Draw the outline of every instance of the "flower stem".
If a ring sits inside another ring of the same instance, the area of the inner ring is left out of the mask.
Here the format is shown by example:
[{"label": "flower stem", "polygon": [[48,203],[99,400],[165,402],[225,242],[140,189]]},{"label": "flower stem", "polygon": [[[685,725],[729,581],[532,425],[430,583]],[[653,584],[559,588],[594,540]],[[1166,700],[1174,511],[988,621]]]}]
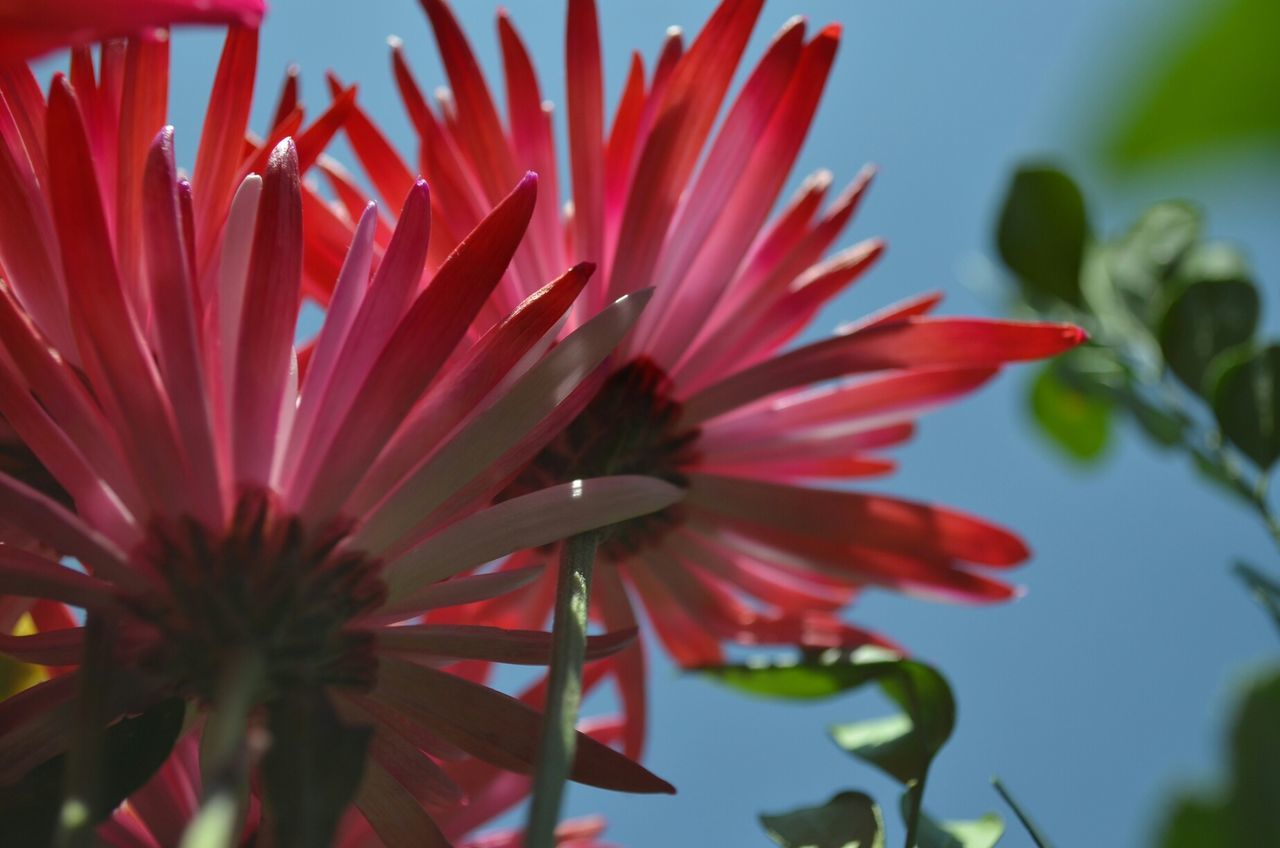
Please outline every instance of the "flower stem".
[{"label": "flower stem", "polygon": [[916,848],[918,841],[918,832],[922,809],[924,792],[927,776],[927,771],[908,791],[908,805],[906,820],[907,831],[906,835],[905,848]]},{"label": "flower stem", "polygon": [[60,811],[55,844],[61,848],[86,848],[93,843],[94,826],[104,813],[101,809],[101,784],[112,646],[111,631],[108,623],[100,613],[89,612],[85,624],[85,650],[80,672],[80,686],[77,704],[77,718],[67,759],[64,800]]},{"label": "flower stem", "polygon": [[557,588],[547,700],[537,761],[525,844],[530,848],[552,848],[566,783],[568,779],[576,747],[576,722],[582,695],[582,672],[584,659],[592,566],[598,542],[598,533],[588,532],[571,538],[563,544]]},{"label": "flower stem", "polygon": [[249,722],[260,695],[264,670],[262,659],[255,654],[247,653],[230,662],[219,684],[212,710],[203,732],[201,747],[203,794],[201,807],[184,832],[180,848],[230,848],[238,844],[247,802],[250,756],[248,741]]}]

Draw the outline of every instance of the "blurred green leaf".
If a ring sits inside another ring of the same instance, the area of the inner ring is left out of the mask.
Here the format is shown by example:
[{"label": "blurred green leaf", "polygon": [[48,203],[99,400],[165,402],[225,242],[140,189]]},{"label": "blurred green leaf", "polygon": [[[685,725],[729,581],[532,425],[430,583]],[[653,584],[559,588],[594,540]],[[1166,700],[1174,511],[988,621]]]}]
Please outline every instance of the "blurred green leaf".
[{"label": "blurred green leaf", "polygon": [[1254,502],[1251,492],[1246,489],[1240,480],[1234,477],[1216,461],[1212,461],[1200,453],[1192,453],[1195,468],[1205,480],[1215,485],[1223,492],[1244,503],[1253,506]]},{"label": "blurred green leaf", "polygon": [[1280,693],[1280,674],[1273,671],[1249,687],[1237,714],[1231,736],[1231,780],[1224,798],[1185,797],[1176,802],[1162,830],[1160,844],[1165,848],[1198,848],[1202,846],[1280,846],[1280,782]]},{"label": "blurred green leaf", "polygon": [[1199,238],[1202,224],[1199,211],[1188,204],[1177,202],[1165,202],[1149,207],[1126,234],[1113,243],[1107,257],[1107,268],[1114,286],[1120,293],[1129,311],[1149,326],[1155,326],[1159,305],[1164,302],[1165,290],[1174,280],[1179,264]]},{"label": "blurred green leaf", "polygon": [[1105,450],[1109,439],[1111,405],[1103,398],[1086,393],[1060,376],[1061,369],[1051,362],[1043,367],[1033,382],[1029,400],[1033,417],[1045,434],[1071,458],[1083,463],[1098,460]]},{"label": "blurred green leaf", "polygon": [[1244,141],[1261,141],[1275,151],[1280,141],[1280,5],[1273,0],[1213,0],[1201,3],[1174,41],[1162,50],[1155,70],[1133,93],[1116,104],[1117,119],[1104,144],[1104,154],[1112,165],[1124,170],[1187,154],[1196,154]]},{"label": "blurred green leaf", "polygon": [[1214,411],[1224,435],[1265,472],[1280,456],[1280,346],[1274,344],[1260,351],[1241,350],[1224,354],[1226,360],[1214,369],[1218,373],[1212,393]]},{"label": "blurred green leaf", "polygon": [[1186,798],[1176,802],[1157,844],[1163,848],[1204,848],[1208,846],[1229,845],[1224,841],[1230,827],[1223,804],[1195,798]]},{"label": "blurred green leaf", "polygon": [[[123,719],[110,726],[105,733],[101,774],[103,781],[98,798],[102,817],[113,810],[131,794],[143,786],[164,763],[178,738],[185,714],[185,704],[181,699],[173,698],[161,702],[137,716]],[[0,831],[5,845],[26,846],[51,845],[63,798],[66,754],[48,760],[34,769],[16,784],[0,788]]]},{"label": "blurred green leaf", "polygon": [[1017,276],[1030,296],[1049,296],[1071,304],[1080,304],[1080,273],[1085,249],[1091,235],[1082,194],[1071,178],[1060,170],[1046,166],[1024,166],[1017,171],[1006,194],[998,222],[996,244],[1003,261]]},{"label": "blurred green leaf", "polygon": [[[833,726],[829,731],[832,738],[838,746],[847,752],[874,765],[904,783],[917,778],[923,769],[920,760],[920,745],[913,735],[915,726],[910,717],[904,714],[898,714],[876,719]],[[922,765],[927,768],[927,759]]]},{"label": "blurred green leaf", "polygon": [[772,840],[784,848],[884,848],[884,822],[879,808],[869,796],[860,792],[847,791],[838,794],[822,806],[798,809],[787,813],[759,815],[760,822]]},{"label": "blurred green leaf", "polygon": [[1268,612],[1277,628],[1280,628],[1280,583],[1245,562],[1237,562],[1234,571],[1244,582],[1256,599]]},{"label": "blurred green leaf", "polygon": [[754,658],[745,663],[697,668],[695,672],[739,691],[758,696],[791,700],[807,700],[828,698],[858,688],[887,674],[896,673],[903,658],[896,653],[873,647],[864,647],[849,653],[833,649],[795,658]]},{"label": "blurred green leaf", "polygon": [[1233,777],[1230,805],[1231,817],[1237,827],[1241,845],[1280,845],[1280,758],[1280,674],[1274,674],[1258,682],[1246,695],[1232,735]]},{"label": "blurred green leaf", "polygon": [[[937,821],[925,813],[921,813],[917,841],[918,848],[993,848],[1000,840],[1004,832],[1004,823],[998,815],[990,813],[971,821]],[[904,796],[904,818],[907,813]]]},{"label": "blurred green leaf", "polygon": [[326,694],[321,689],[309,689],[289,693],[268,705],[268,724],[273,742],[262,762],[266,796],[275,830],[274,844],[280,848],[306,848],[331,844],[339,819],[358,788],[363,773],[366,751],[372,735],[372,728],[349,725],[337,715]]},{"label": "blurred green leaf", "polygon": [[1206,379],[1213,359],[1224,351],[1251,340],[1257,327],[1260,307],[1259,295],[1238,252],[1224,245],[1203,245],[1193,250],[1179,270],[1179,276],[1186,282],[1169,304],[1159,324],[1158,336],[1165,358],[1175,375],[1192,391],[1203,394],[1207,393]]},{"label": "blurred green leaf", "polygon": [[1144,398],[1134,395],[1127,400],[1135,420],[1142,429],[1156,444],[1167,448],[1182,445],[1189,424],[1187,420],[1176,413],[1153,405]]}]

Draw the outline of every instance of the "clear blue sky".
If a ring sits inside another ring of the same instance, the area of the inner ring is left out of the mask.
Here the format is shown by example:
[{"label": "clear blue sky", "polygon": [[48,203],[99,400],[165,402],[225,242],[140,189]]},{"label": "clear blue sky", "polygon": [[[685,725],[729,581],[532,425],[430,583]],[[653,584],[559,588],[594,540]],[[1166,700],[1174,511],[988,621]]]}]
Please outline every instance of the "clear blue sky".
[{"label": "clear blue sky", "polygon": [[[975,815],[1000,806],[986,780],[998,772],[1061,845],[1138,845],[1148,841],[1160,799],[1172,786],[1214,777],[1225,704],[1239,676],[1274,652],[1274,634],[1227,572],[1232,556],[1275,562],[1255,522],[1199,485],[1192,472],[1125,433],[1104,471],[1081,473],[1058,462],[1032,432],[1021,406],[1027,373],[1014,370],[978,397],[926,420],[918,439],[899,453],[904,470],[878,488],[970,509],[1021,530],[1038,554],[1020,574],[1029,596],[997,610],[943,607],[872,593],[853,612],[859,621],[887,631],[947,672],[959,694],[961,724],[930,780],[928,804],[943,818]],[[1037,2],[1006,0],[932,3],[879,0],[770,0],[752,50],[757,56],[770,34],[793,14],[845,23],[845,45],[796,177],[825,166],[846,180],[867,160],[881,165],[881,176],[849,238],[884,235],[891,249],[879,268],[821,317],[813,337],[876,306],[925,289],[944,289],[951,313],[998,313],[998,298],[989,292],[989,220],[1011,165],[1028,154],[1053,154],[1087,170],[1082,143],[1101,96],[1135,70],[1124,63],[1138,37],[1174,19],[1168,0]],[[613,839],[628,846],[767,846],[754,814],[822,801],[841,788],[865,788],[895,808],[895,789],[825,740],[825,725],[875,714],[882,705],[865,695],[803,708],[749,701],[658,665],[653,674],[654,727],[649,764],[681,789],[677,798],[634,798],[575,788],[570,810],[607,814]],[[425,85],[443,83],[424,20],[414,0],[275,0],[265,31],[259,126],[288,61],[302,64],[305,98],[326,101],[322,73],[328,66],[361,85],[361,100],[406,152],[414,150],[390,80],[386,35],[401,35]],[[1113,229],[1148,201],[1188,192],[1208,205],[1214,233],[1245,243],[1269,288],[1274,329],[1280,248],[1263,224],[1276,210],[1275,183],[1176,175],[1117,188],[1085,170],[1086,185],[1109,198],[1102,220]],[[712,0],[601,3],[609,92],[616,95],[632,47],[652,57],[668,24],[695,31],[713,8]],[[199,33],[178,38],[173,110],[183,158],[190,162],[218,40]],[[505,0],[541,67],[546,95],[562,103],[562,0]],[[494,78],[498,69],[491,0],[454,0]],[[1030,845],[1015,825],[1003,845]],[[892,845],[902,840],[891,809]]]}]

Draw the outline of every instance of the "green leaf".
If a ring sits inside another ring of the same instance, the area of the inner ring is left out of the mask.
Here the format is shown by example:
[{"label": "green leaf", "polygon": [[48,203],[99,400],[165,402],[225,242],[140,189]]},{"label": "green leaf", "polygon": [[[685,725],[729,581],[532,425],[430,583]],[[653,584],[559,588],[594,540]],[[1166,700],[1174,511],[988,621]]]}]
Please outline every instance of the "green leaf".
[{"label": "green leaf", "polygon": [[1046,166],[1033,165],[1019,168],[1006,194],[997,226],[997,248],[1004,262],[1017,276],[1030,296],[1046,295],[1071,304],[1080,304],[1080,273],[1085,249],[1090,237],[1090,230],[1082,194],[1072,179],[1060,170]]},{"label": "green leaf", "polygon": [[1233,779],[1230,802],[1230,816],[1237,830],[1240,845],[1280,845],[1280,754],[1280,674],[1273,674],[1257,683],[1247,692],[1232,734]]},{"label": "green leaf", "polygon": [[1159,323],[1158,336],[1165,359],[1176,376],[1195,393],[1207,394],[1206,378],[1212,361],[1225,350],[1251,341],[1258,324],[1260,298],[1237,252],[1220,245],[1207,245],[1195,250],[1179,270],[1179,275],[1189,281],[1172,300]]},{"label": "green leaf", "polygon": [[949,738],[955,723],[955,702],[946,678],[930,666],[878,648],[866,647],[850,652],[833,650],[807,655],[796,661],[763,661],[698,669],[700,673],[731,687],[759,696],[803,700],[828,697],[875,683],[902,709],[904,714],[870,722],[839,725],[830,731],[839,747],[881,769],[905,783],[923,778],[933,757]]},{"label": "green leaf", "polygon": [[1197,452],[1192,454],[1193,464],[1198,473],[1208,482],[1216,486],[1222,492],[1251,507],[1255,506],[1255,501],[1252,493],[1245,484],[1220,465],[1216,457],[1211,458]]},{"label": "green leaf", "polygon": [[1277,628],[1280,628],[1280,583],[1245,562],[1237,562],[1234,570],[1236,574],[1246,585],[1257,600],[1268,612]]},{"label": "green leaf", "polygon": [[771,839],[782,848],[884,848],[884,822],[879,808],[869,796],[860,792],[847,791],[838,794],[822,806],[798,809],[787,813],[759,815],[759,820]]},{"label": "green leaf", "polygon": [[1202,223],[1200,212],[1189,204],[1178,202],[1164,202],[1149,208],[1125,235],[1113,243],[1107,257],[1107,266],[1113,285],[1120,293],[1128,309],[1148,326],[1154,326],[1158,317],[1158,307],[1164,300],[1164,290],[1173,282],[1180,263],[1200,237]]},{"label": "green leaf", "polygon": [[897,714],[877,719],[833,726],[829,732],[836,744],[845,751],[876,766],[905,784],[919,776],[921,769],[919,759],[919,747],[912,735],[915,726],[910,717],[904,714]]},{"label": "green leaf", "polygon": [[1255,353],[1244,351],[1224,355],[1228,360],[1215,369],[1218,373],[1212,393],[1213,409],[1224,435],[1264,471],[1272,466],[1280,456],[1280,345],[1273,345]]},{"label": "green leaf", "polygon": [[[123,800],[143,786],[164,763],[178,738],[185,714],[185,703],[182,699],[173,698],[162,701],[139,715],[121,720],[107,728],[104,738],[102,773],[103,781],[99,797],[103,817],[116,808]],[[0,833],[4,834],[5,845],[51,845],[62,801],[66,755],[60,755],[36,767],[18,783],[0,788]]]},{"label": "green leaf", "polygon": [[[918,848],[993,848],[1000,840],[1004,832],[1004,823],[998,815],[989,813],[975,820],[959,821],[937,821],[926,813],[921,813],[916,840]],[[903,802],[903,814],[905,819],[908,813],[908,799],[904,795]]]},{"label": "green leaf", "polygon": [[1226,794],[1207,797],[1185,797],[1176,801],[1162,830],[1159,844],[1166,848],[1191,848],[1203,845],[1244,846],[1280,846],[1280,806],[1275,802],[1280,796],[1280,720],[1280,673],[1273,671],[1248,687],[1238,712],[1230,738],[1231,778]]},{"label": "green leaf", "polygon": [[[1113,166],[1125,170],[1177,157],[1211,151],[1249,141],[1260,141],[1273,150],[1280,144],[1280,32],[1280,5],[1271,0],[1217,0],[1191,6],[1196,10],[1169,44],[1137,47],[1158,61],[1154,71],[1115,103],[1115,119],[1104,143],[1104,155]],[[1140,55],[1138,67],[1145,67]]]},{"label": "green leaf", "polygon": [[1182,446],[1190,423],[1186,417],[1175,411],[1159,407],[1137,394],[1132,394],[1127,397],[1126,401],[1135,421],[1150,438],[1158,445],[1166,448]]},{"label": "green leaf", "polygon": [[1161,848],[1201,848],[1205,846],[1228,845],[1226,838],[1231,828],[1222,803],[1194,798],[1184,798],[1176,803],[1157,842]]},{"label": "green leaf", "polygon": [[276,832],[274,844],[282,848],[301,848],[330,845],[339,820],[359,787],[372,728],[349,725],[337,715],[327,695],[321,689],[309,689],[290,693],[268,704],[268,726],[273,739],[262,766],[267,801]]},{"label": "green leaf", "polygon": [[1033,382],[1029,398],[1032,415],[1043,433],[1069,457],[1083,464],[1099,459],[1107,447],[1110,433],[1111,404],[1102,398],[1085,392],[1062,377],[1061,368],[1050,362],[1040,372]]}]

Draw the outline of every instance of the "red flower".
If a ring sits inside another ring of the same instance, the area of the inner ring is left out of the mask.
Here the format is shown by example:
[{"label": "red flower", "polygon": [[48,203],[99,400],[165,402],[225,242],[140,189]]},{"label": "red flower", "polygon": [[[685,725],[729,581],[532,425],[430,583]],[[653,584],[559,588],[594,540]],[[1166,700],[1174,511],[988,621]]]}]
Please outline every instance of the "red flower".
[{"label": "red flower", "polygon": [[[660,476],[688,492],[681,504],[609,530],[594,588],[594,612],[610,628],[635,626],[634,601],[641,600],[667,650],[684,666],[718,661],[721,642],[850,645],[876,638],[840,622],[834,614],[868,584],[936,598],[975,601],[1006,600],[1014,590],[988,574],[1023,562],[1028,550],[1008,531],[952,509],[812,484],[884,475],[894,468],[878,451],[908,439],[920,413],[978,388],[1004,363],[1049,357],[1081,342],[1083,333],[1072,326],[928,317],[939,297],[914,298],[839,330],[832,339],[787,349],[820,309],[874,263],[884,247],[876,238],[824,257],[848,224],[871,176],[865,172],[822,210],[832,179],[824,172],[811,177],[781,212],[769,219],[819,102],[842,32],[833,24],[810,36],[802,19],[791,20],[774,38],[713,134],[722,105],[762,6],[762,0],[724,0],[687,50],[679,30],[671,32],[651,73],[637,54],[606,133],[597,13],[593,0],[570,0],[566,36],[567,115],[572,202],[562,216],[557,204],[552,125],[525,47],[505,13],[498,13],[509,123],[504,127],[475,57],[444,0],[423,0],[452,86],[432,110],[393,42],[394,75],[421,143],[421,162],[437,189],[435,203],[446,225],[433,233],[433,252],[442,256],[519,168],[538,167],[548,182],[525,243],[487,307],[496,315],[522,299],[548,270],[579,254],[601,266],[561,333],[566,333],[619,295],[652,285],[655,299],[621,348],[608,381],[586,409],[538,456],[504,497],[570,478],[626,472]],[[400,190],[410,173],[368,118],[357,109],[345,126],[355,152],[383,197]],[[549,576],[526,593],[497,601],[488,613],[513,626],[540,625],[553,601]],[[643,665],[638,651],[630,651],[620,680],[636,719],[627,750],[637,752],[643,732]],[[362,203],[352,181],[322,162],[349,207]],[[531,552],[507,563],[519,569]]]},{"label": "red flower", "polygon": [[0,4],[0,63],[23,61],[64,46],[87,44],[104,39],[151,32],[175,24],[233,24],[250,27],[258,26],[265,11],[265,0],[3,0]]},{"label": "red flower", "polygon": [[[363,210],[316,342],[297,352],[293,343],[303,288],[301,167],[317,156],[332,122],[294,138],[245,145],[255,37],[239,31],[229,37],[190,185],[177,174],[172,128],[153,133],[151,122],[162,119],[164,64],[151,43],[106,46],[98,83],[86,51],[73,60],[71,80],[55,76],[47,101],[18,77],[22,108],[0,101],[0,252],[8,284],[0,288],[0,412],[75,507],[0,472],[0,511],[46,548],[77,559],[85,571],[10,544],[0,544],[0,594],[39,598],[85,609],[112,634],[110,680],[102,696],[112,719],[175,695],[217,715],[221,680],[248,657],[256,671],[250,699],[270,716],[284,698],[310,691],[346,722],[374,728],[357,806],[371,829],[390,844],[439,845],[462,791],[441,762],[464,753],[511,771],[531,769],[540,717],[534,706],[451,672],[458,661],[543,664],[550,652],[549,633],[422,621],[426,612],[491,598],[530,581],[537,571],[458,577],[486,562],[668,506],[680,493],[664,481],[628,476],[566,482],[491,506],[495,494],[576,414],[605,376],[601,364],[638,315],[647,295],[620,297],[544,356],[534,345],[561,320],[593,271],[587,263],[566,270],[469,344],[462,344],[520,242],[536,203],[537,177],[525,174],[424,282],[431,199],[425,182],[413,183],[384,249],[375,245],[376,207]],[[13,782],[64,749],[71,737],[78,672],[55,677],[0,703],[0,784]],[[591,736],[580,737],[574,779],[626,791],[670,791],[669,785]],[[86,631],[74,626],[22,636],[0,635],[0,651],[24,662],[73,667],[81,661]],[[606,656],[626,643],[627,633],[592,638],[590,656]]]}]

